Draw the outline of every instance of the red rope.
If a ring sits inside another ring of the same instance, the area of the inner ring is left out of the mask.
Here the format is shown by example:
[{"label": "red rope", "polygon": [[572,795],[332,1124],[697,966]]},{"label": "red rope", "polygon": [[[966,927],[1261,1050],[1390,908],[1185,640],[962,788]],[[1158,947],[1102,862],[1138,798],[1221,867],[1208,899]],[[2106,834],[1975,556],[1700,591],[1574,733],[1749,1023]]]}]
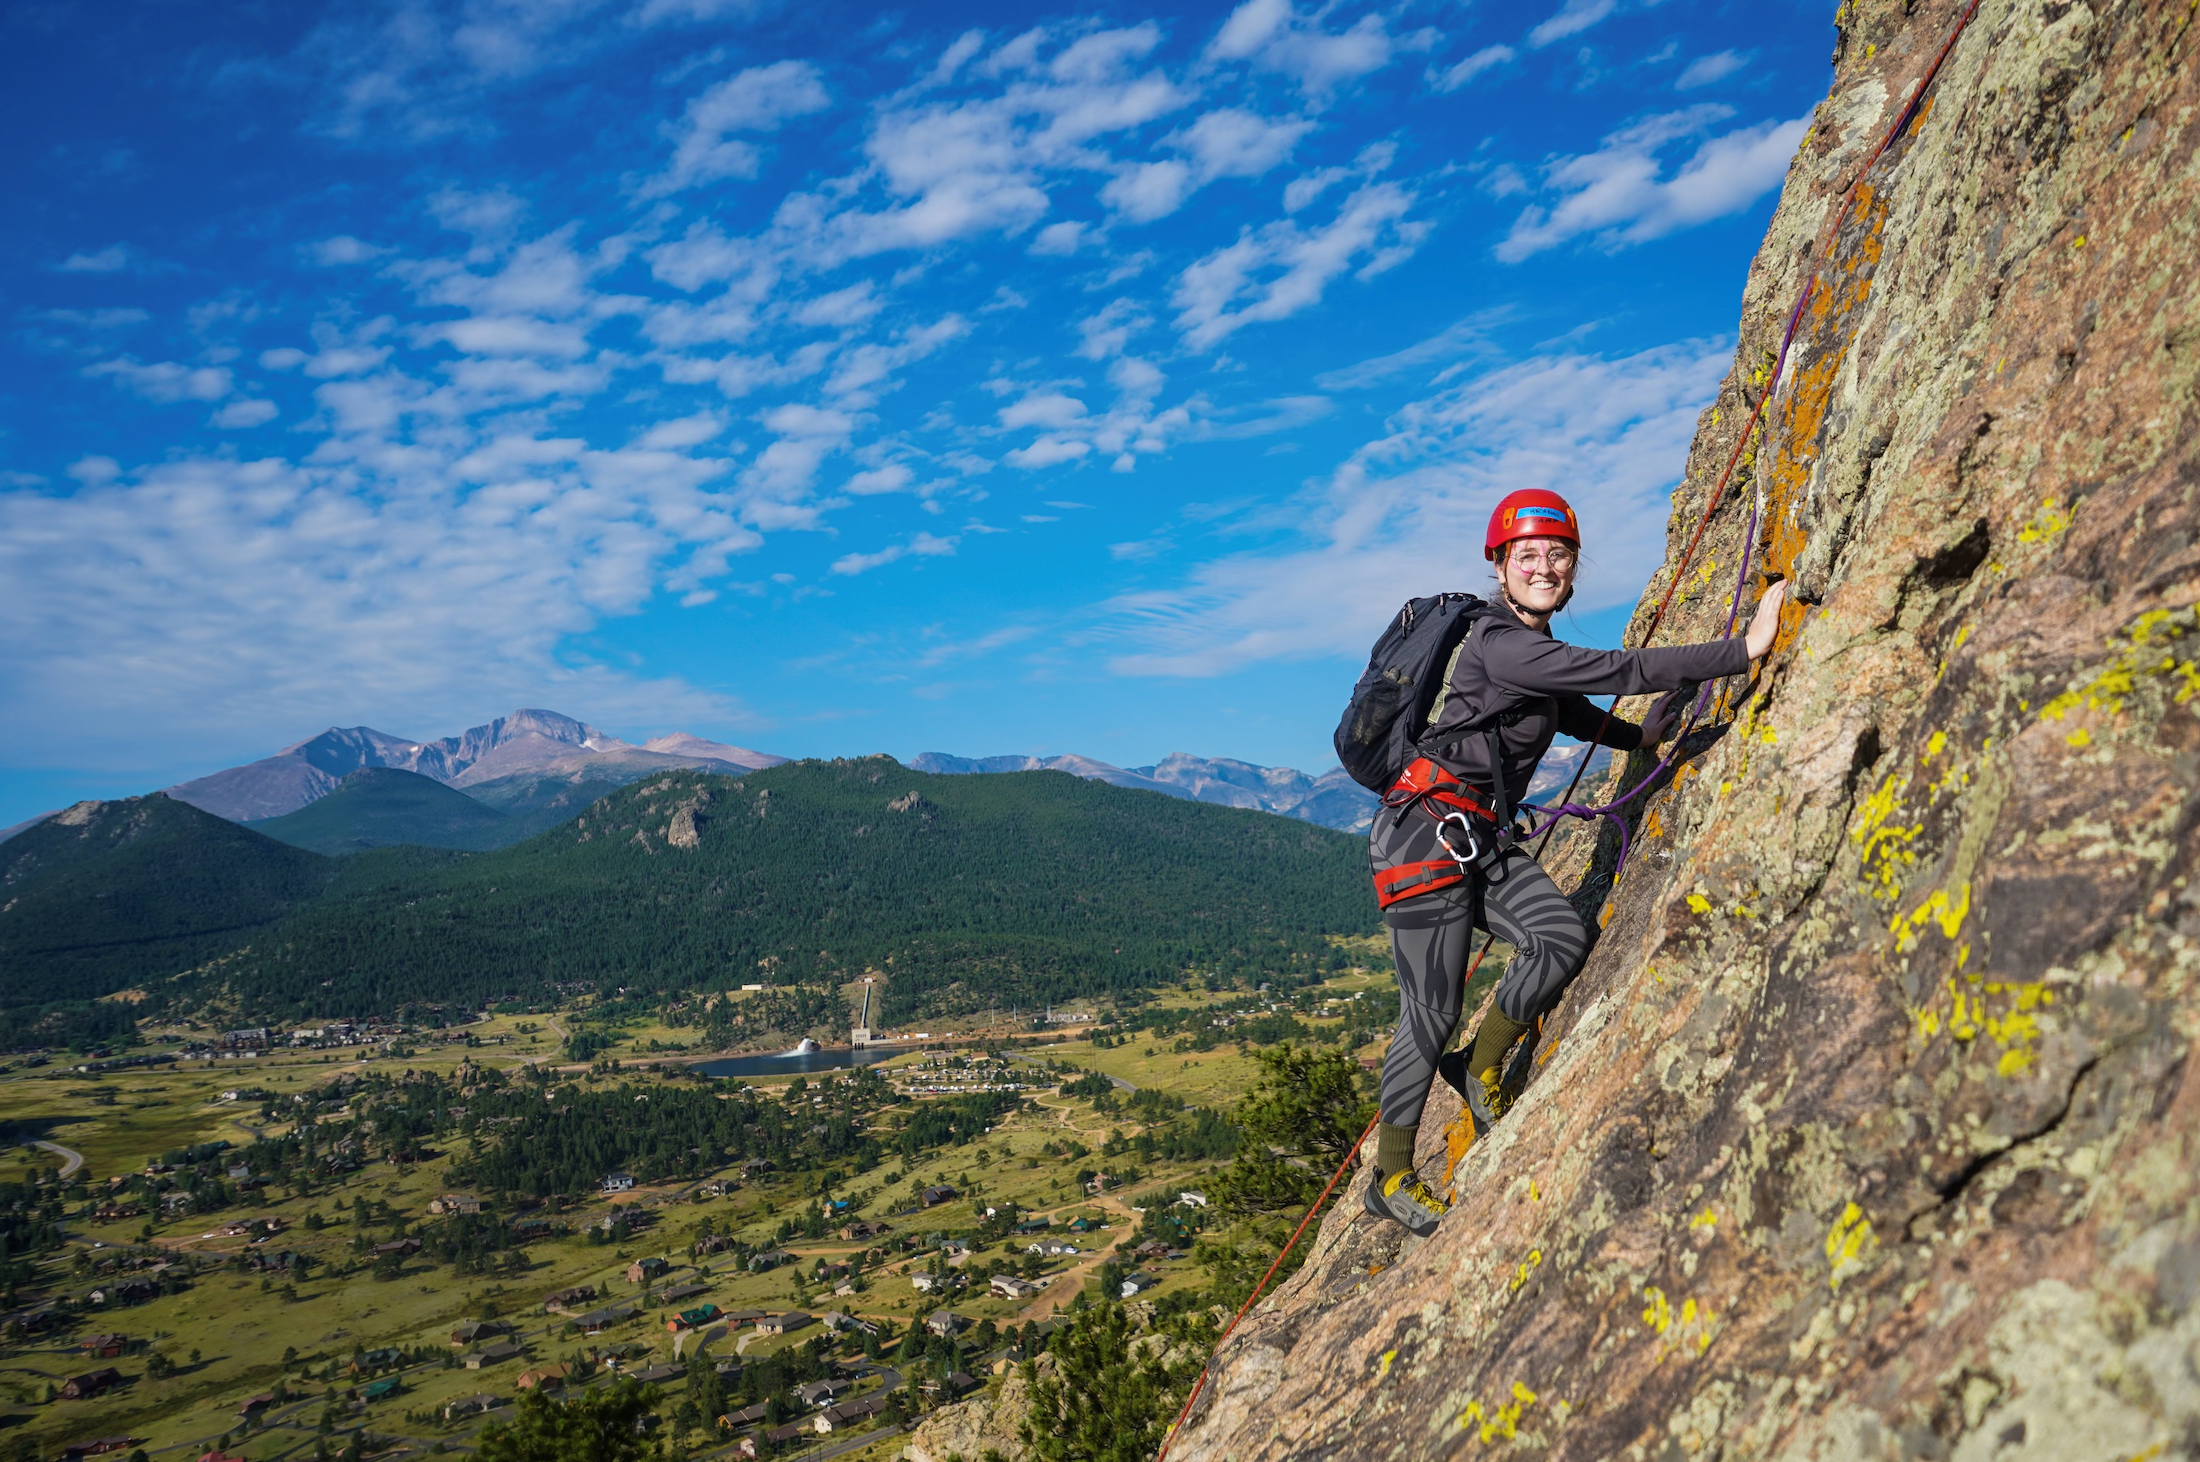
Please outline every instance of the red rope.
[{"label": "red rope", "polygon": [[[1759,397],[1674,570],[1642,639],[1644,647],[1652,641],[1671,603],[1684,573],[1725,493],[1738,462],[1779,383],[1788,350],[1804,310],[1818,283],[1815,268],[1791,313],[1772,380]],[[1380,1121],[1379,1112],[1351,1148],[1256,1286],[1224,1330],[1165,1437],[1154,1462],[1165,1462],[1171,1445],[1205,1385],[1215,1357],[1264,1290]],[[1821,234],[1813,254],[1823,258],[1829,243],[1847,217],[1867,174],[1912,120],[1922,98],[1981,2],[1970,0],[1892,126],[1852,180],[1830,225]],[[1590,761],[1585,754],[1560,802],[1569,802]],[[1468,968],[1462,982],[1469,982],[1495,940],[1491,934]],[[1539,861],[1558,822],[1552,819],[1533,855]],[[1612,721],[1613,711],[1607,707],[1594,744]]]}]

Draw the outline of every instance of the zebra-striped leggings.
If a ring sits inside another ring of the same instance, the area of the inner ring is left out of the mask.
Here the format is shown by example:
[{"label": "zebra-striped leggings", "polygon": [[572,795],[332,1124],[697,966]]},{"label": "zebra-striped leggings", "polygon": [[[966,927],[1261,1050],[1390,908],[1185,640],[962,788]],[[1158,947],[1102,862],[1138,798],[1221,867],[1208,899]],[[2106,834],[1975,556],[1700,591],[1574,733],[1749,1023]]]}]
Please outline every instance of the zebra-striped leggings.
[{"label": "zebra-striped leggings", "polygon": [[1551,1010],[1586,960],[1594,936],[1552,881],[1524,850],[1515,849],[1502,861],[1499,878],[1478,877],[1392,906],[1387,912],[1401,996],[1401,1017],[1383,1068],[1380,1091],[1381,1121],[1396,1126],[1417,1126],[1435,1073],[1435,1063],[1449,1042],[1461,1015],[1465,973],[1476,927],[1490,930],[1516,950],[1496,992],[1497,1009],[1524,1024]]}]

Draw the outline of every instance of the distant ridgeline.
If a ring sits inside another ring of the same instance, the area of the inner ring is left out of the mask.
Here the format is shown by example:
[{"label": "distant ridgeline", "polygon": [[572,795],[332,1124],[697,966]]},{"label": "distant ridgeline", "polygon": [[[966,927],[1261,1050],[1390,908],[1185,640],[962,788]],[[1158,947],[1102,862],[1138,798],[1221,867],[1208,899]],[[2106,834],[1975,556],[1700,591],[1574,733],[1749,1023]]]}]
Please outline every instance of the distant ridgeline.
[{"label": "distant ridgeline", "polygon": [[791,764],[735,777],[668,771],[609,794],[577,819],[510,848],[476,854],[390,846],[329,860],[158,796],[81,806],[0,845],[0,1005],[16,1015],[0,1032],[22,1044],[32,1007],[141,989],[155,1008],[220,1002],[244,1020],[274,1021],[547,998],[574,987],[708,993],[752,983],[816,989],[880,970],[891,1019],[1128,991],[1193,972],[1231,977],[1307,974],[1340,962],[1328,938],[1372,927],[1359,838],[1274,816],[1121,789],[1056,772],[980,777],[928,776],[879,758]]}]

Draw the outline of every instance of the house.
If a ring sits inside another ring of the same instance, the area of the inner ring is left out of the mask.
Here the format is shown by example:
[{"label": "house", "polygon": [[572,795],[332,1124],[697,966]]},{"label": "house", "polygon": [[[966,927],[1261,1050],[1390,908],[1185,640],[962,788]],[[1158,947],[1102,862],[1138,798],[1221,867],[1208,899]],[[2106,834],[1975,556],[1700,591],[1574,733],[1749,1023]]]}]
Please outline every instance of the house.
[{"label": "house", "polygon": [[653,1256],[639,1259],[630,1264],[626,1272],[626,1278],[629,1283],[638,1284],[644,1283],[667,1271],[670,1267],[668,1261],[662,1258]]},{"label": "house", "polygon": [[1120,1291],[1122,1298],[1127,1299],[1156,1286],[1160,1281],[1157,1276],[1140,1272],[1125,1276],[1121,1282]]},{"label": "house", "polygon": [[760,1422],[767,1413],[766,1403],[756,1403],[739,1411],[719,1416],[716,1423],[723,1430],[734,1430]]},{"label": "house", "polygon": [[370,1383],[361,1390],[361,1398],[370,1402],[382,1400],[398,1393],[402,1383],[398,1377],[386,1377]]},{"label": "house", "polygon": [[1073,1232],[1084,1233],[1092,1230],[1100,1226],[1091,1220],[1080,1217],[1067,1224],[1068,1229]]},{"label": "house", "polygon": [[475,1370],[522,1357],[525,1348],[517,1342],[505,1341],[486,1346],[465,1357],[466,1368]]},{"label": "house", "polygon": [[943,1277],[928,1272],[919,1272],[911,1277],[911,1283],[918,1292],[930,1294],[946,1286]]},{"label": "house", "polygon": [[1177,1202],[1181,1205],[1187,1206],[1204,1207],[1209,1206],[1209,1198],[1203,1193],[1191,1190],[1184,1190],[1179,1193]]},{"label": "house", "polygon": [[783,1447],[796,1440],[805,1432],[814,1432],[814,1424],[797,1422],[766,1430],[763,1434],[764,1440],[775,1447]]},{"label": "house", "polygon": [[795,1396],[803,1403],[814,1408],[829,1404],[847,1391],[852,1383],[844,1379],[827,1378],[806,1383],[795,1387]]},{"label": "house", "polygon": [[373,1252],[377,1258],[390,1255],[404,1257],[419,1253],[423,1245],[419,1239],[407,1237],[374,1246]]},{"label": "house", "polygon": [[448,1403],[443,1410],[445,1420],[456,1420],[485,1413],[501,1406],[501,1398],[493,1394],[483,1393],[472,1396],[459,1398]]},{"label": "house", "polygon": [[550,1390],[562,1387],[571,1374],[571,1367],[563,1362],[524,1371],[515,1381],[516,1388],[523,1390]]},{"label": "house", "polygon": [[1138,1257],[1150,1259],[1166,1258],[1171,1251],[1168,1244],[1156,1239],[1139,1244],[1132,1252]]},{"label": "house", "polygon": [[855,1241],[868,1239],[891,1231],[891,1226],[885,1222],[858,1221],[843,1227],[839,1232],[842,1240]]},{"label": "house", "polygon": [[350,1372],[355,1375],[372,1372],[403,1363],[405,1359],[403,1352],[395,1348],[379,1348],[362,1352],[353,1358],[349,1366]]},{"label": "house", "polygon": [[507,1332],[508,1327],[504,1322],[495,1320],[463,1322],[452,1330],[449,1343],[455,1346],[462,1346]]},{"label": "house", "polygon": [[1098,1173],[1085,1184],[1087,1191],[1094,1194],[1099,1194],[1117,1185],[1117,1181],[1111,1175],[1104,1173]]},{"label": "house", "polygon": [[859,1328],[860,1322],[843,1312],[834,1310],[826,1312],[821,1318],[822,1323],[828,1331],[838,1334],[851,1329]]},{"label": "house", "polygon": [[635,1306],[622,1304],[598,1309],[577,1317],[576,1322],[584,1332],[591,1335],[598,1334],[632,1317],[636,1312]]},{"label": "house", "polygon": [[630,1174],[623,1172],[613,1172],[606,1175],[601,1181],[600,1190],[606,1193],[613,1193],[629,1191],[635,1187],[635,1180]]},{"label": "house", "polygon": [[120,1383],[122,1378],[118,1370],[109,1367],[67,1378],[60,1389],[60,1396],[65,1399],[85,1399],[95,1396]]},{"label": "house", "polygon": [[722,1317],[731,1328],[738,1328],[745,1324],[750,1324],[766,1318],[767,1312],[760,1310],[744,1309],[725,1313]]},{"label": "house", "polygon": [[688,1370],[684,1365],[672,1364],[660,1364],[630,1373],[632,1379],[643,1384],[662,1384],[684,1377]]},{"label": "house", "polygon": [[442,1195],[431,1201],[428,1206],[430,1212],[437,1215],[456,1214],[478,1214],[482,1212],[481,1199],[472,1195],[452,1193]]},{"label": "house", "polygon": [[991,1291],[996,1296],[1011,1300],[1020,1300],[1040,1293],[1045,1286],[1007,1274],[995,1274],[991,1280]]},{"label": "house", "polygon": [[780,1315],[772,1316],[758,1321],[756,1328],[765,1334],[787,1334],[814,1323],[814,1318],[806,1312],[791,1311]]},{"label": "house", "polygon": [[697,1282],[669,1287],[656,1296],[657,1304],[670,1306],[709,1292],[709,1286]]},{"label": "house", "polygon": [[249,1397],[238,1404],[237,1413],[248,1418],[258,1415],[272,1405],[274,1399],[271,1392],[262,1392]]},{"label": "house", "polygon": [[1052,1225],[1050,1219],[1043,1216],[1037,1218],[1018,1223],[1013,1229],[1013,1233],[1022,1234],[1045,1233]]},{"label": "house", "polygon": [[953,1200],[960,1195],[952,1186],[941,1184],[926,1187],[919,1195],[920,1205],[926,1209]]},{"label": "house", "polygon": [[546,1296],[543,1302],[545,1309],[554,1312],[563,1312],[578,1304],[584,1304],[597,1298],[594,1286],[583,1285],[560,1290]]},{"label": "house", "polygon": [[127,1336],[119,1333],[103,1334],[94,1335],[81,1342],[79,1348],[89,1355],[105,1358],[120,1357],[128,1347]]},{"label": "house", "polygon": [[732,1247],[734,1240],[724,1235],[709,1235],[697,1241],[691,1248],[691,1256],[698,1258],[722,1252]]},{"label": "house", "polygon": [[840,1403],[827,1407],[812,1423],[820,1434],[827,1434],[852,1427],[884,1412],[887,1407],[887,1400],[882,1394]]},{"label": "house", "polygon": [[1062,1240],[1050,1240],[1026,1245],[1026,1252],[1047,1257],[1077,1257],[1083,1252],[1073,1244]]},{"label": "house", "polygon": [[936,1394],[944,1388],[952,1395],[960,1395],[983,1384],[969,1372],[956,1371],[944,1383],[936,1379],[929,1379],[919,1383],[919,1389],[928,1394]]},{"label": "house", "polygon": [[707,1303],[681,1312],[667,1321],[667,1329],[676,1332],[701,1328],[718,1319],[720,1313],[716,1305]]},{"label": "house", "polygon": [[89,1456],[103,1455],[127,1449],[133,1446],[138,1439],[126,1435],[101,1438],[93,1441],[70,1444],[63,1450],[64,1459],[74,1459]]},{"label": "house", "polygon": [[842,1279],[850,1273],[850,1265],[842,1262],[830,1262],[821,1259],[814,1268],[814,1274],[820,1281]]},{"label": "house", "polygon": [[790,1251],[782,1250],[765,1250],[752,1255],[747,1266],[752,1272],[766,1271],[783,1263],[794,1261],[798,1256]]},{"label": "house", "polygon": [[946,1309],[934,1310],[925,1323],[927,1330],[934,1335],[944,1338],[951,1338],[967,1328],[970,1322],[967,1318]]}]

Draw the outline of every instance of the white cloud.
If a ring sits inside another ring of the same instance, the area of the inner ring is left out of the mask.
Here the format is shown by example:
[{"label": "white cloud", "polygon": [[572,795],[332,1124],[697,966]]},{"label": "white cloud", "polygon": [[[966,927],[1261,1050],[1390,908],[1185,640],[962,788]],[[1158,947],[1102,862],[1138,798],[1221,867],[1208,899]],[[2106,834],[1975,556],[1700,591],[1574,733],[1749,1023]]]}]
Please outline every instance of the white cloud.
[{"label": "white cloud", "polygon": [[56,268],[64,272],[107,273],[117,272],[130,267],[131,253],[124,244],[118,243],[96,251],[73,253]]},{"label": "white cloud", "polygon": [[832,102],[819,69],[807,61],[785,60],[743,71],[706,89],[688,103],[678,129],[676,148],[667,170],[644,186],[644,196],[664,195],[720,179],[756,177],[761,157],[755,144],[732,134],[776,131],[786,121],[828,109]]},{"label": "white cloud", "polygon": [[1027,470],[1037,470],[1080,459],[1090,454],[1093,448],[1088,441],[1049,434],[1042,436],[1027,446],[1006,453],[1003,459],[1012,465]]},{"label": "white cloud", "polygon": [[231,392],[233,381],[232,371],[225,367],[211,366],[191,367],[175,362],[142,363],[131,357],[122,357],[86,367],[81,374],[93,378],[110,378],[118,385],[154,403],[171,404],[186,401],[216,401]]},{"label": "white cloud", "polygon": [[1082,342],[1075,353],[1088,360],[1102,360],[1122,353],[1131,337],[1151,326],[1152,321],[1135,301],[1128,298],[1117,298],[1097,313],[1076,322]]},{"label": "white cloud", "polygon": [[[1195,96],[1159,70],[1136,69],[1162,36],[1149,21],[1138,26],[1093,32],[1047,53],[1054,40],[1043,30],[1031,30],[997,48],[968,73],[989,90],[974,96],[932,100],[929,87],[891,100],[874,115],[863,150],[869,165],[863,172],[786,198],[775,216],[773,234],[784,255],[812,268],[900,249],[926,248],[987,233],[1018,236],[1042,220],[1050,206],[1045,185],[1055,169],[1106,167],[1099,140],[1137,128],[1184,107]],[[874,182],[884,197],[870,197]]]},{"label": "white cloud", "polygon": [[713,440],[724,431],[724,421],[713,412],[705,411],[657,423],[637,438],[635,446],[650,451],[678,451]]},{"label": "white cloud", "polygon": [[1162,141],[1185,155],[1125,167],[1102,191],[1103,200],[1132,222],[1149,222],[1177,211],[1194,191],[1224,177],[1258,178],[1284,162],[1313,123],[1297,118],[1270,119],[1238,108],[1223,108],[1208,112]]},{"label": "white cloud", "polygon": [[350,235],[338,235],[303,246],[302,251],[310,261],[325,267],[332,267],[367,262],[389,253],[388,249],[368,244]]},{"label": "white cloud", "polygon": [[854,474],[844,485],[844,491],[857,496],[875,496],[895,493],[904,490],[912,482],[914,475],[910,468],[900,463],[892,463]]},{"label": "white cloud", "polygon": [[759,0],[646,0],[634,14],[635,23],[642,26],[681,23],[698,23],[732,18],[745,19],[758,14],[764,7]]},{"label": "white cloud", "polygon": [[1480,541],[1487,514],[1506,491],[1544,486],[1568,495],[1584,522],[1585,552],[1578,608],[1591,610],[1629,602],[1662,553],[1669,492],[1683,468],[1698,414],[1731,360],[1728,344],[1690,341],[1617,359],[1571,354],[1543,356],[1501,368],[1405,407],[1304,505],[1303,545],[1283,551],[1241,554],[1207,562],[1174,589],[1122,597],[1105,607],[1123,649],[1109,664],[1124,675],[1214,676],[1270,661],[1360,655],[1405,596],[1474,586],[1459,566],[1481,564]]},{"label": "white cloud", "polygon": [[1315,383],[1328,392],[1363,389],[1439,362],[1490,351],[1488,330],[1508,313],[1500,308],[1462,319],[1434,335],[1399,350],[1316,376]]},{"label": "white cloud", "polygon": [[643,680],[572,654],[569,643],[606,619],[638,610],[691,559],[754,545],[723,497],[675,474],[644,475],[636,464],[545,465],[506,484],[471,489],[455,479],[440,452],[414,452],[400,481],[356,465],[200,458],[158,462],[122,476],[112,461],[79,463],[81,490],[62,496],[19,491],[0,498],[0,622],[1,732],[28,755],[96,757],[138,733],[113,728],[158,724],[171,743],[267,745],[273,728],[369,723],[404,733],[476,720],[520,704],[552,704],[595,720],[685,721],[738,719],[739,706],[673,680]]},{"label": "white cloud", "polygon": [[1699,57],[1687,66],[1674,83],[1676,90],[1688,90],[1711,84],[1739,70],[1749,63],[1750,56],[1729,49]]},{"label": "white cloud", "polygon": [[1546,165],[1543,192],[1560,195],[1555,202],[1526,207],[1496,251],[1500,259],[1512,262],[1586,234],[1611,250],[1742,210],[1780,182],[1809,121],[1808,116],[1785,122],[1767,121],[1704,140],[1672,176],[1665,176],[1657,153],[1672,143],[1699,136],[1732,114],[1730,107],[1708,104],[1643,119],[1605,138],[1601,149],[1591,154],[1558,158]]},{"label": "white cloud", "polygon": [[1082,421],[1087,416],[1087,409],[1082,401],[1059,392],[1042,392],[1029,394],[999,411],[999,417],[1002,428],[1011,429],[1034,426],[1049,430],[1058,430]]},{"label": "white cloud", "polygon": [[863,324],[875,316],[884,304],[875,294],[872,281],[866,279],[843,289],[807,300],[793,309],[793,318],[802,325],[831,328],[845,328]]},{"label": "white cloud", "polygon": [[893,545],[874,553],[851,553],[836,559],[830,567],[831,574],[847,576],[858,575],[910,556],[928,557],[951,556],[956,552],[958,537],[953,535],[942,537],[920,532],[906,544]]},{"label": "white cloud", "polygon": [[1431,76],[1432,89],[1446,93],[1457,90],[1482,73],[1515,59],[1518,53],[1513,48],[1502,44],[1494,44],[1478,50],[1444,71]]},{"label": "white cloud", "polygon": [[[553,356],[576,358],[589,353],[585,327],[567,322],[553,322],[525,316],[477,316],[429,326],[421,332],[424,339],[439,339],[468,354],[499,356]],[[309,366],[309,374],[339,374],[334,362],[319,372]],[[341,373],[359,368],[346,363]]]},{"label": "white cloud", "polygon": [[1328,283],[1364,257],[1358,272],[1363,279],[1407,258],[1426,234],[1428,225],[1406,219],[1416,195],[1395,184],[1374,182],[1348,196],[1335,219],[1323,228],[1303,229],[1290,219],[1243,231],[1237,241],[1198,260],[1179,275],[1172,297],[1178,311],[1176,324],[1189,346],[1206,350],[1249,323],[1283,320],[1320,301]]},{"label": "white cloud", "polygon": [[1084,222],[1066,221],[1046,226],[1038,231],[1031,247],[1032,254],[1043,256],[1068,256],[1076,252],[1088,227]]},{"label": "white cloud", "polygon": [[1538,49],[1591,28],[1611,15],[1617,8],[1616,0],[1567,0],[1561,9],[1532,29],[1526,37],[1527,46]]},{"label": "white cloud", "polygon": [[279,413],[278,407],[271,400],[248,398],[231,402],[218,409],[210,419],[210,425],[225,429],[242,429],[256,427],[274,419]]},{"label": "white cloud", "polygon": [[1320,98],[1342,84],[1387,66],[1398,43],[1388,33],[1381,16],[1367,14],[1341,33],[1321,29],[1321,13],[1302,17],[1289,0],[1244,0],[1228,17],[1206,50],[1211,61],[1244,61],[1258,68],[1290,75],[1309,98]]},{"label": "white cloud", "polygon": [[1180,160],[1166,159],[1132,166],[1121,173],[1103,188],[1101,196],[1110,207],[1134,222],[1149,222],[1175,212],[1194,188],[1191,166]]}]

